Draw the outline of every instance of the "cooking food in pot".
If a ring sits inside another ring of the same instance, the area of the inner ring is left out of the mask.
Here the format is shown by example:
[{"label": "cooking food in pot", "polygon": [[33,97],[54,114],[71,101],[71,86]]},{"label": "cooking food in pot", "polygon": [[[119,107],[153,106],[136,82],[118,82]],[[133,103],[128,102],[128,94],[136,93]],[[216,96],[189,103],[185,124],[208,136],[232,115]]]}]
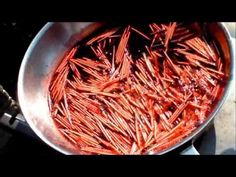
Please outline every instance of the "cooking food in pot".
[{"label": "cooking food in pot", "polygon": [[224,62],[216,43],[199,23],[172,23],[156,23],[140,25],[135,24],[115,26],[100,29],[75,45],[63,58],[54,72],[49,89],[49,105],[52,118],[61,134],[77,147],[82,154],[144,154],[161,152],[173,146],[189,135],[198,127],[205,122],[218,100],[218,95],[224,87],[224,82],[228,76],[223,72]]}]

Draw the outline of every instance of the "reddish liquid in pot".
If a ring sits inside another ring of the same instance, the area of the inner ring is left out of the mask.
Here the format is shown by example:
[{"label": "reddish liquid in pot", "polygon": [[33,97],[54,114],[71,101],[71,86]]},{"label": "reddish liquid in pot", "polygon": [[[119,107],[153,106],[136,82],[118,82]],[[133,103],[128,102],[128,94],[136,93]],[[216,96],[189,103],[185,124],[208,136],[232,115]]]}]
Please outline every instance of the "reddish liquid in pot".
[{"label": "reddish liquid in pot", "polygon": [[201,25],[177,23],[161,24],[152,23],[145,25],[128,25],[106,30],[85,40],[69,51],[57,68],[50,85],[49,93],[51,114],[60,132],[79,149],[82,154],[145,154],[151,152],[158,153],[178,143],[192,132],[205,121],[213,109],[219,94],[222,90],[226,76],[223,72],[224,64],[215,45],[208,35],[199,31]]}]

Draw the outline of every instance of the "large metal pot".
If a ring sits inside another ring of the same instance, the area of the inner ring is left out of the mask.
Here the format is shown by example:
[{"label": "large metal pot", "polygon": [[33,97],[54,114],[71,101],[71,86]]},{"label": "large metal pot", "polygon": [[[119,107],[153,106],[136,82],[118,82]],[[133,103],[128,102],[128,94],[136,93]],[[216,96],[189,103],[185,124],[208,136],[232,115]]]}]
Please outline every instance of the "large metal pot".
[{"label": "large metal pot", "polygon": [[[28,49],[23,59],[19,74],[18,83],[18,100],[24,117],[29,125],[39,138],[53,148],[64,154],[79,154],[78,150],[66,139],[58,131],[51,117],[49,110],[47,97],[50,81],[54,70],[67,50],[72,47],[75,43],[88,35],[101,26],[101,23],[47,23],[41,30],[33,40]],[[223,23],[207,23],[206,27],[214,38],[220,45],[221,50],[225,60],[225,72],[230,76],[226,84],[225,89],[222,93],[221,98],[219,102],[205,123],[198,128],[190,135],[174,146],[159,154],[163,154],[173,150],[187,142],[191,141],[201,133],[208,126],[222,106],[228,94],[231,82],[234,76],[234,48],[228,31]]]}]

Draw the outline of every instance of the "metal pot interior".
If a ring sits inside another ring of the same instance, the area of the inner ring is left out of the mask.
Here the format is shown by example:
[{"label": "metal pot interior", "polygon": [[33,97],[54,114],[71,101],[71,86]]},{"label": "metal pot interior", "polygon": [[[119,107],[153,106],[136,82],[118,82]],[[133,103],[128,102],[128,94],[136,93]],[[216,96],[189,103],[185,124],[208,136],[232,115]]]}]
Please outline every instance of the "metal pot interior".
[{"label": "metal pot interior", "polygon": [[[66,139],[61,135],[55,126],[53,121],[50,115],[48,103],[48,89],[53,72],[65,53],[69,49],[79,41],[103,25],[100,23],[47,23],[34,39],[30,45],[25,55],[20,69],[18,81],[18,98],[22,111],[22,112],[30,126],[41,139],[50,146],[60,152],[66,154],[79,154],[78,150]],[[185,142],[190,140],[200,132],[209,122],[219,110],[223,103],[227,94],[233,70],[233,57],[232,46],[230,43],[229,35],[224,26],[219,23],[211,23],[205,25],[210,34],[217,42],[224,58],[225,62],[225,73],[229,74],[229,79],[226,83],[225,89],[221,94],[219,103],[216,105],[214,110],[205,123],[197,129],[189,136],[179,143],[161,153],[162,154],[172,150],[178,147]]]}]

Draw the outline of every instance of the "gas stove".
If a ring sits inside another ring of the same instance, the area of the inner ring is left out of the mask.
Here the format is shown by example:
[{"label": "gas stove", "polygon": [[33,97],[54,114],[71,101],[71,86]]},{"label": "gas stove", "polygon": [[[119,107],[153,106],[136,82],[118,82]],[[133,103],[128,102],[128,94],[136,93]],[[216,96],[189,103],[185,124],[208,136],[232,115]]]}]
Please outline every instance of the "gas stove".
[{"label": "gas stove", "polygon": [[[0,83],[12,98],[16,101],[17,97],[16,93],[17,87],[17,79],[20,66],[23,57],[30,43],[39,30],[43,27],[44,23],[21,22],[11,23],[0,23],[1,47],[1,59],[3,64],[0,65]],[[204,155],[225,154],[236,154],[236,116],[235,79],[232,85],[230,94],[222,109],[217,115],[212,126],[196,140],[194,144],[199,153]],[[27,125],[21,123],[21,126],[18,126],[18,130],[25,130],[19,132],[15,130],[13,125],[10,130],[9,128],[0,123],[0,154],[7,153],[23,153],[25,152],[35,154],[59,154],[36,137]],[[227,23],[227,25],[233,38],[235,38],[236,32],[236,23]],[[2,119],[0,122],[5,122]]]}]

